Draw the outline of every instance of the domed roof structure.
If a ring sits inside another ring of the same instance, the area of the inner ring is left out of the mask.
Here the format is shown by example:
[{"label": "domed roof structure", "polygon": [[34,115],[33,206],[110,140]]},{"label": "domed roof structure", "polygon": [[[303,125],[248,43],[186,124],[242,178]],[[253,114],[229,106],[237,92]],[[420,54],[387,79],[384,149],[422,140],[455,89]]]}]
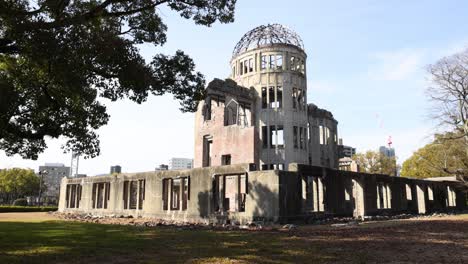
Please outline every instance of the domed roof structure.
[{"label": "domed roof structure", "polygon": [[302,40],[298,34],[282,25],[278,24],[270,24],[266,25],[262,25],[253,29],[246,33],[236,45],[233,52],[233,57],[235,57],[241,53],[250,50],[261,47],[277,44],[287,44],[292,45],[304,50],[304,45]]}]

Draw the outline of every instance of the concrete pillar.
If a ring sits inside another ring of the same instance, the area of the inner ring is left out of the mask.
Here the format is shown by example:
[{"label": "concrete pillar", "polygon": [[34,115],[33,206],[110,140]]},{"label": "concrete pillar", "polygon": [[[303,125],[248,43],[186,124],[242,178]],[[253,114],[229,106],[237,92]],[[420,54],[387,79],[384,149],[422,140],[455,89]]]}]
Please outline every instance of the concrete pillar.
[{"label": "concrete pillar", "polygon": [[318,198],[318,183],[317,185],[318,178],[313,178],[312,182],[313,200],[313,211],[319,211]]},{"label": "concrete pillar", "polygon": [[306,177],[302,177],[301,184],[302,182],[302,212],[306,212],[308,208],[307,207],[308,202],[307,199],[307,194],[308,176],[304,176]]},{"label": "concrete pillar", "polygon": [[320,176],[318,179],[318,209],[320,212],[324,212],[324,197],[323,184],[322,179]]},{"label": "concrete pillar", "polygon": [[137,199],[136,210],[138,216],[139,212],[139,204],[140,200],[139,202],[140,198],[139,200],[140,194],[140,182],[141,181],[137,180],[137,194],[136,201]]},{"label": "concrete pillar", "polygon": [[380,188],[379,184],[377,184],[376,189],[377,196],[376,194],[377,200],[377,209],[381,209],[380,202]]},{"label": "concrete pillar", "polygon": [[354,200],[354,206],[353,217],[363,219],[365,215],[364,198],[364,190],[363,186],[356,180],[354,179],[353,178],[352,183],[353,192],[352,192]]},{"label": "concrete pillar", "polygon": [[386,208],[390,209],[392,208],[391,201],[391,190],[389,185],[387,183],[386,188],[386,192],[387,206]]},{"label": "concrete pillar", "polygon": [[416,191],[417,200],[416,198],[418,209],[418,213],[421,214],[425,214],[426,212],[425,197],[423,188],[419,185],[416,185]]},{"label": "concrete pillar", "polygon": [[382,185],[381,188],[382,188],[383,204],[383,209],[387,209],[388,207],[388,201],[387,197],[388,197],[387,189],[385,185]]}]

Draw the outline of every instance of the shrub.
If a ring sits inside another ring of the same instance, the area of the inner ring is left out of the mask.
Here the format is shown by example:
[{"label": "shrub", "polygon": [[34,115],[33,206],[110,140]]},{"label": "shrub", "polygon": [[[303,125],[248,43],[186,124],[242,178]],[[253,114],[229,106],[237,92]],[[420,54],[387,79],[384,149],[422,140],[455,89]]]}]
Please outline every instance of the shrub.
[{"label": "shrub", "polygon": [[13,205],[14,206],[27,206],[28,204],[27,200],[25,198],[22,198],[14,200]]},{"label": "shrub", "polygon": [[57,211],[58,208],[55,206],[0,206],[0,213],[9,212],[42,212]]}]

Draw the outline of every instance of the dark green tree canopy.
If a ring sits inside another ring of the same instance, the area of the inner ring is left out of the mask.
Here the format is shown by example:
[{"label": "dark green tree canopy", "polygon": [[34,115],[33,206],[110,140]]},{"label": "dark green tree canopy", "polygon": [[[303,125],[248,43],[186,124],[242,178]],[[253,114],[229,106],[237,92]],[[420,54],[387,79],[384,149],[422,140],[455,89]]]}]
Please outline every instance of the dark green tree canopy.
[{"label": "dark green tree canopy", "polygon": [[196,71],[193,60],[180,50],[173,55],[156,54],[150,63],[145,62],[136,45],[142,43],[165,44],[167,27],[163,22],[158,11],[159,6],[164,5],[197,24],[209,26],[216,22],[228,23],[233,21],[235,0],[137,0],[133,1],[115,0],[94,0],[80,1],[58,0],[0,0],[0,149],[5,151],[8,155],[19,154],[25,158],[34,158],[46,148],[45,137],[57,138],[61,136],[66,137],[65,151],[75,151],[87,157],[93,157],[99,155],[99,140],[95,130],[108,122],[109,116],[104,105],[98,101],[99,96],[114,101],[126,98],[142,104],[150,94],[159,95],[170,93],[180,102],[182,111],[187,112],[195,111],[197,103],[204,95],[205,80],[202,74]]},{"label": "dark green tree canopy", "polygon": [[383,174],[392,176],[396,176],[397,166],[396,157],[389,157],[379,152],[369,150],[364,153],[359,153],[355,154],[352,158],[359,166],[360,172],[375,174]]},{"label": "dark green tree canopy", "polygon": [[40,181],[39,177],[35,174],[33,170],[27,169],[14,168],[8,169],[0,170],[0,198],[5,202],[11,203],[18,198],[23,198],[29,196],[37,195],[39,191],[40,185]]},{"label": "dark green tree canopy", "polygon": [[449,132],[441,134],[436,134],[432,142],[419,149],[409,158],[403,163],[401,174],[406,177],[421,178],[448,176],[458,175],[468,177],[468,158],[466,154],[466,144],[463,136],[464,132],[458,130],[455,132]]}]

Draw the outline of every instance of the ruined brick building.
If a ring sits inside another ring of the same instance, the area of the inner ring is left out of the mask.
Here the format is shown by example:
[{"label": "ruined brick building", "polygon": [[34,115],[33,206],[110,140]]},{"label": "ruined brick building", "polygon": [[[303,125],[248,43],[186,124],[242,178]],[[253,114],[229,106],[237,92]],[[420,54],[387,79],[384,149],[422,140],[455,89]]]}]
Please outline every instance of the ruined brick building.
[{"label": "ruined brick building", "polygon": [[208,85],[206,100],[199,105],[195,120],[195,167],[200,167],[247,163],[252,163],[262,170],[276,169],[285,170],[291,162],[334,168],[338,168],[337,129],[337,122],[331,113],[307,102],[307,86],[306,63],[307,58],[301,38],[294,32],[278,24],[257,27],[245,34],[235,47],[230,64],[232,69],[230,78],[225,81],[216,79]]},{"label": "ruined brick building", "polygon": [[337,122],[329,112],[307,103],[306,58],[302,42],[297,34],[279,25],[268,25],[256,28],[246,34],[236,46],[231,62],[232,70],[230,78],[224,81],[216,79],[207,86],[207,98],[200,103],[195,120],[195,152],[194,169],[119,174],[106,176],[79,178],[63,178],[60,187],[59,211],[100,215],[126,215],[152,217],[168,220],[213,223],[237,222],[244,223],[256,220],[279,222],[335,216],[352,216],[358,218],[372,215],[408,213],[422,214],[439,211],[466,210],[466,186],[461,182],[443,179],[435,181],[413,179],[375,174],[368,174],[337,170]]}]

